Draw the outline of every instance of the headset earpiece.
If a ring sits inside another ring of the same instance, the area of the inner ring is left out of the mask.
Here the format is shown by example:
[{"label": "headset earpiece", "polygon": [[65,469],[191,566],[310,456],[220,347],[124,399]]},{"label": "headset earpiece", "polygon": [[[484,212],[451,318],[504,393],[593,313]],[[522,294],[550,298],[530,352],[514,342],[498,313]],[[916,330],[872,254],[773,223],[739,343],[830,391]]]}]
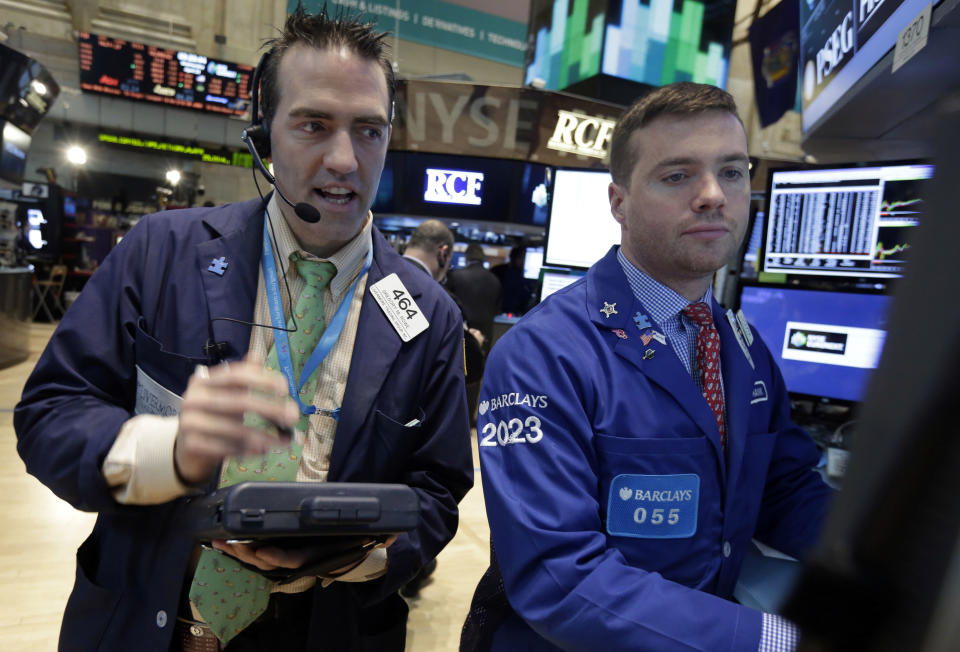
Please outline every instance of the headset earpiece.
[{"label": "headset earpiece", "polygon": [[251,122],[245,131],[261,158],[269,158],[271,150],[269,130],[269,125],[263,121],[260,112],[260,103],[259,98],[261,74],[270,56],[270,51],[266,51],[262,56],[254,72],[251,82]]},{"label": "headset earpiece", "polygon": [[253,143],[261,158],[270,158],[271,148],[268,125],[264,124],[253,123],[246,129],[246,133]]}]

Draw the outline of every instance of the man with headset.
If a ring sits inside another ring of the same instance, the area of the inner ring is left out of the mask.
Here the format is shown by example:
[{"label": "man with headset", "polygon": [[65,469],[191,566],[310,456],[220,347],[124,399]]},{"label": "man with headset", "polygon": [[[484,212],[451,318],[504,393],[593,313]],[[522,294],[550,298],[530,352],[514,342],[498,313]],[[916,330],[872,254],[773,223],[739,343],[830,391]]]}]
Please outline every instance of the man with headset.
[{"label": "man with headset", "polygon": [[[396,591],[436,555],[457,531],[457,503],[473,483],[463,377],[462,318],[441,288],[398,256],[373,226],[370,212],[390,139],[394,75],[380,36],[354,18],[308,15],[298,7],[256,70],[253,123],[244,136],[258,164],[267,155],[273,159],[276,191],[267,200],[154,214],[143,219],[110,255],[63,320],[28,381],[15,414],[18,449],[29,471],[76,508],[99,512],[93,533],[78,549],[76,584],[63,616],[60,649],[158,650],[265,649],[403,650],[407,607]],[[264,570],[301,567],[310,549],[259,548],[221,541],[201,554],[178,522],[188,495],[216,489],[231,468],[247,473],[246,460],[270,451],[295,461],[288,469],[297,481],[397,482],[414,488],[420,507],[419,526],[369,553],[357,566],[276,585],[261,582],[253,592],[265,594],[257,607],[233,607],[251,593],[243,586],[212,593],[205,569],[241,578],[236,559]],[[401,324],[391,304],[399,295],[420,314]],[[296,354],[297,343],[317,327],[324,333],[315,349]],[[294,443],[277,449],[276,433],[295,426]],[[299,373],[296,360],[308,355],[316,371]]]}]

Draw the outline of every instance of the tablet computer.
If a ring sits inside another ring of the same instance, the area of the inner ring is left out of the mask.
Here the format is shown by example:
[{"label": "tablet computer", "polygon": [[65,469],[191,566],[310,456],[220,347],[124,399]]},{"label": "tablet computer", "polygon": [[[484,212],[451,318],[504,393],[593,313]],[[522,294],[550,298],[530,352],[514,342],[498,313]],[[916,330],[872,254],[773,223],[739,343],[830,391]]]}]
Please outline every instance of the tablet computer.
[{"label": "tablet computer", "polygon": [[415,492],[409,486],[398,484],[291,482],[246,482],[222,488],[210,494],[189,498],[185,510],[186,526],[197,540],[230,539],[247,540],[342,536],[387,536],[415,529],[419,520],[419,503]]}]

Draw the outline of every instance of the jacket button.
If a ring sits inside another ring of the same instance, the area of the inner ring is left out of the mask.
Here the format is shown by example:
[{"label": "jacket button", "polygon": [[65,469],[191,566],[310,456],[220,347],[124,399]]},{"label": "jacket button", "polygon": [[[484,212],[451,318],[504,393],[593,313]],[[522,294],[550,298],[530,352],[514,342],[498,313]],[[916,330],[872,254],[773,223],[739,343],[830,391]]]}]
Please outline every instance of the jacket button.
[{"label": "jacket button", "polygon": [[722,551],[724,557],[729,559],[731,552],[731,545],[729,541],[725,541],[723,544]]},{"label": "jacket button", "polygon": [[159,610],[156,615],[156,623],[158,628],[164,628],[167,623],[167,613],[163,610]]}]

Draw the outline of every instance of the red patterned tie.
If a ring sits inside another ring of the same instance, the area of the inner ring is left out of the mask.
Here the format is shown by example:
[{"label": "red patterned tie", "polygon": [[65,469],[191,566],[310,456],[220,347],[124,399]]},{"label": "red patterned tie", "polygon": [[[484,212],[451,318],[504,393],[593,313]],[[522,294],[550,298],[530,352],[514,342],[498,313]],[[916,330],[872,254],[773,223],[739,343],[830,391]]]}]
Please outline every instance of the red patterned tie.
[{"label": "red patterned tie", "polygon": [[724,403],[720,379],[720,338],[712,317],[710,306],[704,302],[697,302],[686,306],[682,311],[685,316],[700,327],[696,339],[696,358],[701,377],[703,395],[715,416],[720,435],[721,447],[725,450],[726,439],[725,430]]}]

